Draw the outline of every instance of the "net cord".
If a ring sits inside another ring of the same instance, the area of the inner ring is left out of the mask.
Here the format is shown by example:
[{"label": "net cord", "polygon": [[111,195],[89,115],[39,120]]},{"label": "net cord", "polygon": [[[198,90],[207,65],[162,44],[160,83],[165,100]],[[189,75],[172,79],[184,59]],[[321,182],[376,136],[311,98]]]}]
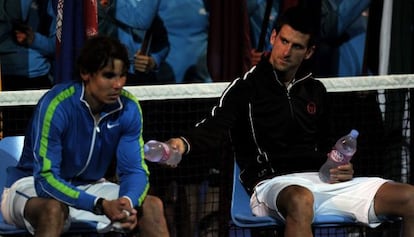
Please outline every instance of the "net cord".
[{"label": "net cord", "polygon": [[[181,99],[198,98],[216,98],[220,97],[225,88],[228,86],[229,82],[217,82],[213,83],[203,83],[181,84],[156,85],[140,86],[126,86],[125,89],[129,91],[137,97],[140,101],[155,100]],[[328,92],[343,92],[376,90],[414,88],[414,74],[403,74],[399,75],[364,76],[352,77],[318,78],[325,86]],[[35,105],[40,98],[47,90],[26,90],[22,91],[0,91],[0,106],[12,106]]]}]

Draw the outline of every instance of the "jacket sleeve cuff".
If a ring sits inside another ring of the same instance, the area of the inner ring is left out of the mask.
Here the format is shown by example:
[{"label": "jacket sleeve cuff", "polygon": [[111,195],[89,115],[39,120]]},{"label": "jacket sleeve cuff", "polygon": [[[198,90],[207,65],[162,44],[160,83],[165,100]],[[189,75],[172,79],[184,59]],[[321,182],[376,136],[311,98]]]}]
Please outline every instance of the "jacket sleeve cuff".
[{"label": "jacket sleeve cuff", "polygon": [[189,142],[186,138],[181,136],[180,139],[182,139],[184,143],[185,147],[185,150],[184,155],[190,154],[189,153],[191,149],[190,143]]},{"label": "jacket sleeve cuff", "polygon": [[80,210],[85,210],[93,212],[93,210],[95,203],[98,198],[92,195],[88,194],[85,192],[81,192],[81,194],[78,200],[77,204],[75,208],[82,209]]}]

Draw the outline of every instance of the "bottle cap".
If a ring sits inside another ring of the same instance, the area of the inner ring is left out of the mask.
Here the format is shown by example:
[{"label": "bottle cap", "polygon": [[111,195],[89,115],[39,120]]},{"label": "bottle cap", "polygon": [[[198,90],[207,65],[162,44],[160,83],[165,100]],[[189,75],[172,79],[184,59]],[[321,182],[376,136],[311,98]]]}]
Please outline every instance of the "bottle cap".
[{"label": "bottle cap", "polygon": [[357,138],[359,136],[359,132],[355,129],[352,129],[350,133],[353,138]]}]

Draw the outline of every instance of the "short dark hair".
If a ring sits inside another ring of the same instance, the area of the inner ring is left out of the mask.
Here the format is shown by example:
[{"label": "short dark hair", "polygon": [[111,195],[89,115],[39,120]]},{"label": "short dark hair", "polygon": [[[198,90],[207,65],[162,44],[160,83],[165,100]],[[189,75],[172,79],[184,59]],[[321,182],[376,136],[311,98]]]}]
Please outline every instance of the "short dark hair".
[{"label": "short dark hair", "polygon": [[94,73],[105,67],[109,63],[113,62],[114,59],[120,59],[123,63],[123,69],[125,72],[128,71],[129,65],[129,61],[128,52],[125,46],[117,39],[106,36],[95,36],[86,40],[81,51],[77,60],[77,64],[78,72],[84,74],[90,73]]},{"label": "short dark hair", "polygon": [[283,25],[289,25],[294,29],[302,33],[311,35],[308,43],[308,47],[315,45],[319,35],[320,15],[313,11],[301,6],[296,6],[286,9],[284,13],[280,15],[273,25],[273,29],[275,29],[277,33],[279,33]]}]

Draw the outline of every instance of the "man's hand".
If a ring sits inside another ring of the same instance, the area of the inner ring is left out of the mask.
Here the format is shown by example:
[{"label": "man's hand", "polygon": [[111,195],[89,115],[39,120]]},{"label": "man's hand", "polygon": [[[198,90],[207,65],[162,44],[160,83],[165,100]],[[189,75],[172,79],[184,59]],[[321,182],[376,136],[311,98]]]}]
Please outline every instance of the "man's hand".
[{"label": "man's hand", "polygon": [[256,65],[260,60],[261,58],[261,54],[262,56],[263,52],[256,51],[256,49],[252,49],[250,52],[252,66]]},{"label": "man's hand", "polygon": [[14,22],[13,26],[14,30],[14,36],[17,43],[23,46],[28,47],[33,43],[34,39],[34,33],[31,27],[21,22]]},{"label": "man's hand", "polygon": [[125,230],[130,231],[134,229],[137,226],[138,222],[137,214],[137,210],[131,207],[130,205],[130,201],[126,198],[121,197],[115,200],[104,200],[103,203],[104,212],[105,214],[111,221],[113,223],[117,222],[120,223],[120,227]]},{"label": "man's hand", "polygon": [[99,3],[101,6],[105,8],[109,6],[110,4],[110,0],[100,0]]},{"label": "man's hand", "polygon": [[337,183],[351,180],[353,177],[354,171],[353,169],[353,165],[350,163],[342,165],[341,165],[335,168],[330,169],[330,182],[333,183]]},{"label": "man's hand", "polygon": [[185,142],[180,138],[172,138],[167,141],[167,142],[172,148],[178,150],[181,155],[182,155],[186,152],[187,148]]},{"label": "man's hand", "polygon": [[181,161],[182,160],[182,156],[186,151],[186,143],[180,138],[171,138],[165,143],[169,145],[172,150],[173,154],[171,154],[169,159],[164,162],[160,162],[159,164],[170,168],[176,168]]},{"label": "man's hand", "polygon": [[140,71],[138,72],[143,72],[147,73],[151,71],[157,66],[154,59],[150,56],[141,54],[141,52],[139,51],[135,54],[134,61],[134,66],[135,70]]}]

